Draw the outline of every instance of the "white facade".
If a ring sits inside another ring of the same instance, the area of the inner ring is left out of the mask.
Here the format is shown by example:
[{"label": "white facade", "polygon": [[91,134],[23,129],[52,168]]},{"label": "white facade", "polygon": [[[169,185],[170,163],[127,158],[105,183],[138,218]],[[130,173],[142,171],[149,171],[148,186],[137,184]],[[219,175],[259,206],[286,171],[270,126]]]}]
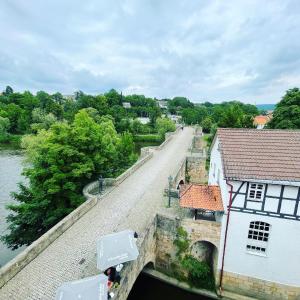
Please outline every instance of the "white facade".
[{"label": "white facade", "polygon": [[[226,251],[225,249],[224,271],[243,275],[292,286],[300,286],[300,187],[300,182],[288,183],[266,181],[257,182],[251,181],[229,181],[228,183],[233,185],[233,198],[228,229]],[[225,213],[222,219],[222,233],[219,250],[218,269],[221,269],[224,240],[227,216],[228,216],[227,209],[230,197],[230,187],[224,178],[222,158],[219,149],[219,141],[217,137],[211,149],[211,158],[209,176],[209,184],[217,184],[220,186]]]}]

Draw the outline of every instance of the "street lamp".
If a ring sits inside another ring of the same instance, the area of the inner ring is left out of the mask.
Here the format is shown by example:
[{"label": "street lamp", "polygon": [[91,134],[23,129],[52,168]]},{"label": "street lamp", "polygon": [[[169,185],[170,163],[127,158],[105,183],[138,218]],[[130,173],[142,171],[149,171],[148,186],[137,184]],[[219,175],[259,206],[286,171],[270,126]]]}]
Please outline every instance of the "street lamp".
[{"label": "street lamp", "polygon": [[171,186],[173,179],[171,175],[168,177],[169,186],[168,195],[168,207],[172,206],[171,205]]},{"label": "street lamp", "polygon": [[99,193],[101,194],[103,190],[103,184],[104,180],[102,176],[103,175],[100,175],[98,180],[99,184]]}]

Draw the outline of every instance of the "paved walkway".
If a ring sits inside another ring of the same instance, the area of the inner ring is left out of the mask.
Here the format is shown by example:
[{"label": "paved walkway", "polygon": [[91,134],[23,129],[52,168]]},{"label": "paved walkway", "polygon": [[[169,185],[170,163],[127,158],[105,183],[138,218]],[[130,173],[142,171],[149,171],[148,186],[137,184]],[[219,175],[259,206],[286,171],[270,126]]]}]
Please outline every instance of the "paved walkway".
[{"label": "paved walkway", "polygon": [[168,182],[168,176],[175,173],[179,167],[180,163],[185,156],[192,139],[193,130],[185,127],[184,131],[178,132],[162,150],[154,152],[154,156],[88,212],[57,239],[4,286],[0,290],[0,299],[22,300],[53,299],[57,288],[61,283],[97,274],[96,263],[96,239],[100,236],[118,230],[130,228],[139,232],[143,230],[160,207],[164,206],[162,194]]}]

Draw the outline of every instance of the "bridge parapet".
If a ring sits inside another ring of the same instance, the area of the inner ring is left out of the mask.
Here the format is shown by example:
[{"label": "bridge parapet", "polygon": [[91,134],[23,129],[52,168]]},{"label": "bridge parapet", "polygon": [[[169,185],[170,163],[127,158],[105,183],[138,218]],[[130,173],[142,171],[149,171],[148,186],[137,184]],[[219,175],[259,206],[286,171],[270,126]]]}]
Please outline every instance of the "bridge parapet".
[{"label": "bridge parapet", "polygon": [[[136,163],[117,178],[104,178],[104,185],[106,188],[102,194],[97,193],[99,190],[99,184],[97,180],[85,186],[83,190],[83,194],[87,200],[43,235],[34,242],[13,259],[0,269],[0,288],[4,285],[34,259],[62,234],[82,217],[86,213],[93,207],[103,198],[109,193],[118,185],[137,170],[153,156],[151,149],[146,149],[143,155]],[[168,134],[164,145],[159,145],[161,150],[169,141],[176,132]]]},{"label": "bridge parapet", "polygon": [[136,280],[140,273],[147,264],[152,263],[155,265],[156,251],[156,217],[155,217],[144,232],[140,234],[137,243],[139,250],[139,255],[137,260],[130,262],[125,264],[123,269],[121,272],[121,279],[120,286],[112,291],[115,293],[115,298],[119,300],[126,300]]},{"label": "bridge parapet", "polygon": [[[155,150],[160,150],[164,148],[167,143],[172,139],[173,135],[177,133],[179,129],[178,127],[175,132],[167,132],[165,135],[165,140],[161,145],[157,146],[155,146],[145,147],[141,149],[141,153],[140,157],[136,163],[119,176],[116,178],[104,178],[103,180],[103,184],[104,190],[113,186],[117,186],[133,173],[140,167],[150,159],[152,158],[154,149]],[[83,189],[83,195],[88,199],[94,197],[96,196],[94,195],[100,196],[99,189],[99,181],[97,180],[86,185]]]}]

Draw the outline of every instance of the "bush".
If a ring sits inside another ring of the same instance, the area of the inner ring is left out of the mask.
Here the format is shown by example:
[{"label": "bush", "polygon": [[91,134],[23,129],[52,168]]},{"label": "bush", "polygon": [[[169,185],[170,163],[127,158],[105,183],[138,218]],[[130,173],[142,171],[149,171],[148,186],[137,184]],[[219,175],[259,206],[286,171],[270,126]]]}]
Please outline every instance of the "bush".
[{"label": "bush", "polygon": [[135,135],[133,138],[135,143],[136,142],[150,142],[159,143],[163,141],[161,140],[163,140],[161,136],[156,134],[150,134],[146,135]]},{"label": "bush", "polygon": [[163,139],[164,137],[166,132],[172,132],[176,130],[176,128],[175,123],[171,120],[167,118],[158,118],[156,121],[156,128],[159,134]]},{"label": "bush", "polygon": [[215,286],[214,277],[210,267],[208,263],[204,261],[198,261],[197,259],[190,255],[186,255],[182,261],[182,266],[187,270],[188,274],[188,281],[192,287],[193,286],[200,288],[203,288],[211,290],[214,290]]}]

